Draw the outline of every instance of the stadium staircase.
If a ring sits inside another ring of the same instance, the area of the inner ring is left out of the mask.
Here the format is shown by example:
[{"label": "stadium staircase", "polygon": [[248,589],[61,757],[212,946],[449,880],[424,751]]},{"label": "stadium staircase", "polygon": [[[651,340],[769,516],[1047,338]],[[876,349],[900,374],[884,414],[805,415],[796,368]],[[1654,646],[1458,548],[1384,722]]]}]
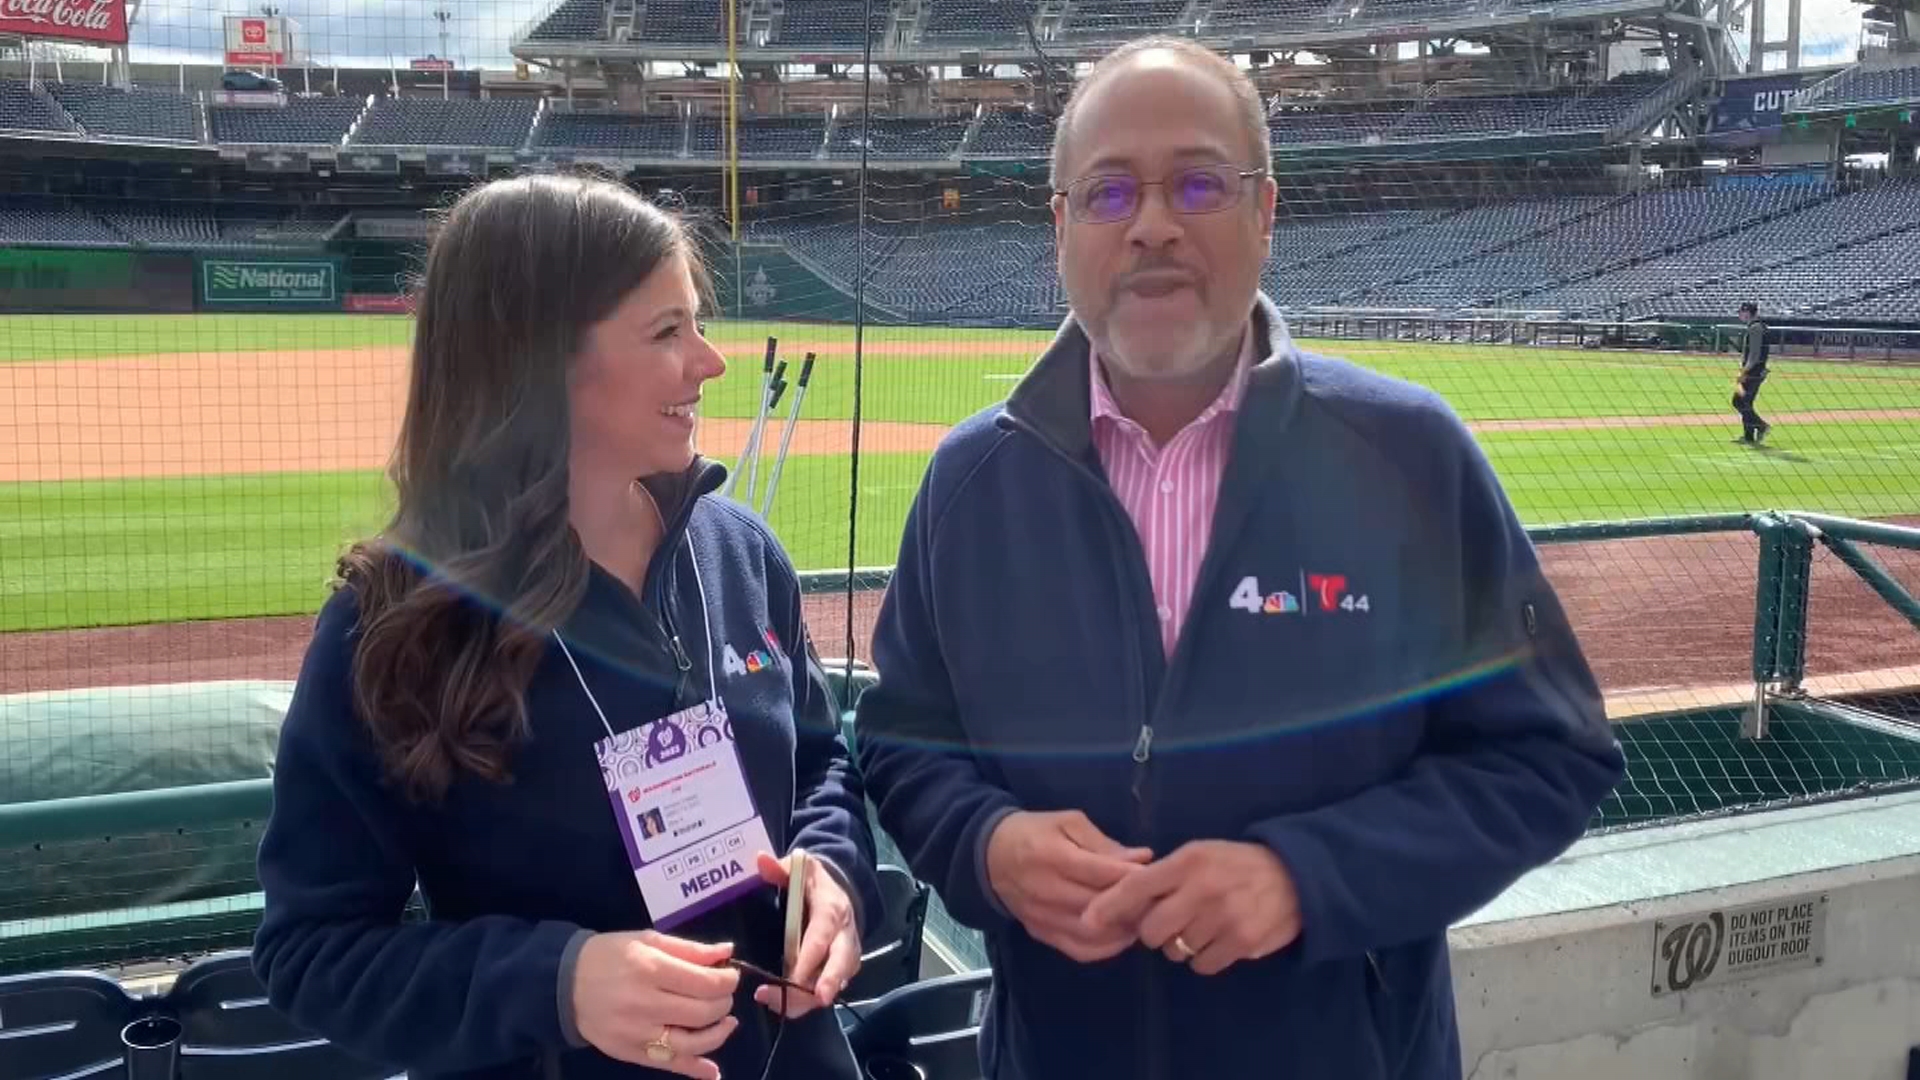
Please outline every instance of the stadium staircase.
[{"label": "stadium staircase", "polygon": [[549,112],[550,104],[549,99],[543,96],[536,104],[535,111],[527,132],[519,148],[521,153],[537,153],[536,146],[536,136]]},{"label": "stadium staircase", "polygon": [[635,36],[640,24],[639,8],[636,0],[614,0],[606,9],[605,32],[608,40],[617,43],[623,43]]},{"label": "stadium staircase", "polygon": [[37,104],[42,105],[62,127],[57,129],[30,128],[35,137],[43,138],[84,140],[88,138],[88,132],[60,103],[46,88],[43,80],[26,81],[21,79],[16,85],[24,88],[24,93]]},{"label": "stadium staircase", "polygon": [[1702,68],[1696,67],[1677,76],[1633,108],[1606,133],[1606,142],[1616,143],[1638,136],[1655,126],[1677,107],[1696,94],[1706,81],[1706,74]]},{"label": "stadium staircase", "polygon": [[972,116],[953,155],[956,159],[969,155],[987,116],[987,106],[983,103],[977,103]]}]

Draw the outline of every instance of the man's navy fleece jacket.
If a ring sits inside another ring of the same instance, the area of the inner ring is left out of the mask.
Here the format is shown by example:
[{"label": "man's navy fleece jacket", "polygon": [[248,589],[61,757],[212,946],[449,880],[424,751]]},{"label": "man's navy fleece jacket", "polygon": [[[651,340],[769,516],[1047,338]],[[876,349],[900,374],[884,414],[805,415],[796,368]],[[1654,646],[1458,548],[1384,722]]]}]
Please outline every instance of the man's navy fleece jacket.
[{"label": "man's navy fleece jacket", "polygon": [[[968,419],[944,440],[916,498],[873,642],[879,683],[859,699],[857,751],[881,824],[962,924],[984,931],[996,977],[980,1052],[996,1080],[1276,1076],[1294,1080],[1449,1079],[1461,1073],[1444,933],[1527,871],[1567,849],[1624,771],[1596,683],[1528,539],[1487,463],[1455,413],[1430,392],[1295,348],[1276,309],[1262,296],[1252,316],[1263,359],[1252,371],[1188,621],[1170,659],[1163,653],[1143,550],[1090,444],[1088,338],[1071,319],[1006,404]],[[1267,845],[1289,871],[1299,893],[1302,935],[1280,954],[1206,978],[1139,946],[1107,962],[1082,965],[1031,938],[992,896],[983,867],[986,837],[1008,812],[1082,809],[1109,837],[1165,855],[1191,840],[1224,839]]]}]

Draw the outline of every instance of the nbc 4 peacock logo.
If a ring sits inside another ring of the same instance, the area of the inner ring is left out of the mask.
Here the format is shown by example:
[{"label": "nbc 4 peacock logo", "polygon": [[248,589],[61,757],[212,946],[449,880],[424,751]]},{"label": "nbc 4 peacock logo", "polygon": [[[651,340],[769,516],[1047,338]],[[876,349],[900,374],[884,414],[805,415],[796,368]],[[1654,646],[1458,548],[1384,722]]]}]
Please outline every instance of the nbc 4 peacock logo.
[{"label": "nbc 4 peacock logo", "polygon": [[722,671],[730,677],[754,674],[774,667],[773,654],[766,649],[755,649],[743,654],[739,653],[732,644],[726,644],[723,649],[722,662]]},{"label": "nbc 4 peacock logo", "polygon": [[1264,591],[1257,576],[1249,575],[1241,578],[1229,597],[1229,608],[1257,615],[1293,615],[1311,612],[1361,614],[1370,613],[1371,603],[1368,595],[1353,588],[1346,574],[1302,572],[1299,576],[1297,593],[1284,589],[1273,591]]}]

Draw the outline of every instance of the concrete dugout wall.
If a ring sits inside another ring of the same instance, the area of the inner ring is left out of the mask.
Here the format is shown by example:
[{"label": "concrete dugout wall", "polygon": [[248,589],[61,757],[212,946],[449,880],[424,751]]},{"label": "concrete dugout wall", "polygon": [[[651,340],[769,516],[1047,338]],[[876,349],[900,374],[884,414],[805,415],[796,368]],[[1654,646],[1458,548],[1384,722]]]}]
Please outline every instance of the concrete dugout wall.
[{"label": "concrete dugout wall", "polygon": [[[1719,820],[1683,823],[1588,838],[1453,929],[1453,962],[1466,1076],[1479,1080],[1909,1080],[1912,1048],[1920,1045],[1920,793],[1904,793]],[[1721,915],[1719,947],[1710,950],[1715,914]],[[1778,954],[1788,942],[1806,947],[1789,959]],[[1780,921],[1769,914],[1805,912],[1805,918]]]}]

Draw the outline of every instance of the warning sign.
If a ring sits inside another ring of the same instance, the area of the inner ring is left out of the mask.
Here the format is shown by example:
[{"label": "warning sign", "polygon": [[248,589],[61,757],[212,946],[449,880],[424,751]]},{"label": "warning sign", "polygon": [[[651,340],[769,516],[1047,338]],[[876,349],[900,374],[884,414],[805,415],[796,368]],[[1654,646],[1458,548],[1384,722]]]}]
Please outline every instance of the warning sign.
[{"label": "warning sign", "polygon": [[1654,922],[1651,995],[1658,996],[1820,965],[1824,960],[1827,897],[1820,893],[1715,910],[1675,920]]}]

